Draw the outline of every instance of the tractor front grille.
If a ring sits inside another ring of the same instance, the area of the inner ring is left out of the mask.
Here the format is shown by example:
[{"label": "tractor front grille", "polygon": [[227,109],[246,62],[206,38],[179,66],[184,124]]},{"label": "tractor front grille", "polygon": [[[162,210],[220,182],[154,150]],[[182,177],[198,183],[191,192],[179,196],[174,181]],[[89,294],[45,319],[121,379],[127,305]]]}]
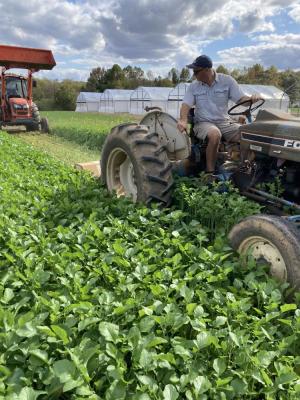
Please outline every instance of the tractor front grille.
[{"label": "tractor front grille", "polygon": [[18,110],[16,114],[17,114],[18,117],[19,115],[22,116],[27,116],[28,114],[28,110]]},{"label": "tractor front grille", "polygon": [[257,134],[248,133],[242,132],[242,138],[246,140],[253,141],[265,144],[271,144],[279,146],[284,146],[285,140],[280,138],[274,138],[269,136],[265,136]]},{"label": "tractor front grille", "polygon": [[279,146],[287,149],[300,150],[300,140],[296,140],[292,139],[284,138],[273,137],[256,134],[251,133],[241,132],[241,135],[242,139],[249,142],[253,142],[258,143],[264,145]]}]

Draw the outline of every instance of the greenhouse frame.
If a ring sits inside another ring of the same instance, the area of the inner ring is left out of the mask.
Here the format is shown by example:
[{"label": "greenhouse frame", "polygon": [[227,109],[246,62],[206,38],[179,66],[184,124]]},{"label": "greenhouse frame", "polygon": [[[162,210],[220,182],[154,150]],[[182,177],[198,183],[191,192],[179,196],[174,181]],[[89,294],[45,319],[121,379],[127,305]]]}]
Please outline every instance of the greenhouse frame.
[{"label": "greenhouse frame", "polygon": [[[160,107],[163,111],[168,113],[177,119],[179,117],[182,101],[190,83],[180,83],[175,87],[147,87],[141,86],[134,90],[112,89],[106,89],[103,93],[93,92],[80,92],[77,98],[75,111],[80,112],[129,113],[134,114],[145,114],[145,106],[154,107]],[[265,99],[265,103],[261,108],[271,108],[288,112],[290,100],[288,95],[280,89],[274,86],[269,85],[239,84],[245,95],[259,94]],[[229,108],[235,104],[229,100]]]},{"label": "greenhouse frame", "polygon": [[133,90],[115,89],[106,89],[102,94],[100,101],[100,107],[98,111],[108,113],[123,113],[121,112],[130,113],[130,100],[131,96],[134,91]]},{"label": "greenhouse frame", "polygon": [[[284,92],[280,89],[274,86],[270,85],[239,84],[244,94],[250,96],[253,94],[259,94],[265,99],[265,103],[263,104],[262,109],[267,108],[271,108],[281,110],[287,112],[289,107],[289,96]],[[174,89],[170,91],[169,98],[168,112],[176,118],[179,118],[182,101],[190,83],[179,83]],[[229,108],[236,104],[231,101],[229,101]]]},{"label": "greenhouse frame", "polygon": [[176,88],[171,89],[171,90],[168,97],[168,113],[177,118],[179,117],[181,104],[184,96],[190,84],[190,83],[181,82],[174,87]]},{"label": "greenhouse frame", "polygon": [[145,87],[141,86],[134,90],[130,98],[130,114],[145,114],[145,106],[152,107],[160,107],[164,112],[168,112],[168,102],[169,94],[173,87]]},{"label": "greenhouse frame", "polygon": [[[290,100],[288,95],[280,89],[274,86],[264,85],[240,84],[240,86],[245,95],[250,96],[253,94],[258,94],[265,99],[265,103],[263,104],[262,108],[271,108],[288,112]],[[168,112],[176,118],[179,118],[182,101],[190,83],[179,83],[174,89],[170,91],[169,98]],[[235,103],[229,100],[228,108],[232,107]]]},{"label": "greenhouse frame", "polygon": [[80,92],[77,98],[76,103],[76,107],[75,111],[78,112],[99,112],[100,100],[102,93],[94,92]]}]

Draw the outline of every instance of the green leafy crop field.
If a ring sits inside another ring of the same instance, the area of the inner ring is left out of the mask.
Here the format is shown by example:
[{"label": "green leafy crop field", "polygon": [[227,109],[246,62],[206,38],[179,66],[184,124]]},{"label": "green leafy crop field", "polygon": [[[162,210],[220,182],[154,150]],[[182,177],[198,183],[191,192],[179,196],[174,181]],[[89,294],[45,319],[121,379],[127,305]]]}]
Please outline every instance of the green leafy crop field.
[{"label": "green leafy crop field", "polygon": [[[188,182],[178,181],[175,205],[171,209],[146,208],[109,195],[103,187],[86,173],[71,168],[4,133],[0,133],[0,347],[0,398],[9,400],[36,399],[176,400],[243,399],[300,399],[300,318],[299,301],[286,303],[283,296],[286,287],[269,278],[263,268],[259,269],[251,262],[244,267],[228,247],[224,238],[224,228],[213,219],[213,213],[204,215],[197,211],[196,205],[208,201],[208,189],[198,188],[191,199]],[[217,220],[228,213],[227,229],[244,207],[250,213],[257,211],[257,206],[228,193],[215,193],[213,202],[223,204],[216,213]],[[191,214],[185,211],[190,207]]]},{"label": "green leafy crop field", "polygon": [[83,113],[63,111],[50,111],[46,112],[43,112],[43,116],[47,117],[49,121],[51,132],[56,135],[77,143],[81,145],[84,145],[93,150],[100,150],[102,146],[106,136],[110,131],[112,127],[125,122],[140,121],[141,117],[128,114],[112,114],[90,113]]}]

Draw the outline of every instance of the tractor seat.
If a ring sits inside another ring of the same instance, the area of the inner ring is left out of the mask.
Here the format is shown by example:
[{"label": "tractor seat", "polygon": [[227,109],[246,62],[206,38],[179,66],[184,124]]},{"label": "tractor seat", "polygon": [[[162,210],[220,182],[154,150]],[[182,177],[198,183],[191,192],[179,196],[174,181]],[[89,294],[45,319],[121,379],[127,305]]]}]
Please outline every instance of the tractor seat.
[{"label": "tractor seat", "polygon": [[[203,139],[201,139],[197,138],[195,134],[193,136],[193,144],[197,144],[201,146],[202,147],[207,147],[208,143],[208,139],[207,138]],[[226,141],[223,137],[223,135],[220,142],[220,146],[222,144],[228,144],[228,142],[226,142]]]}]

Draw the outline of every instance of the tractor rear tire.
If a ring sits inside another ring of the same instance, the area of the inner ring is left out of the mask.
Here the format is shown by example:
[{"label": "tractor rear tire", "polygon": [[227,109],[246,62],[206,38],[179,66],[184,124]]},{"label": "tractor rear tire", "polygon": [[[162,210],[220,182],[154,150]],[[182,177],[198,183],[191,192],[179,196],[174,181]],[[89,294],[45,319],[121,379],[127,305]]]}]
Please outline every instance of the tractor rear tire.
[{"label": "tractor rear tire", "polygon": [[300,290],[300,233],[295,224],[282,217],[262,214],[261,215],[251,216],[246,218],[232,228],[229,234],[229,239],[232,247],[242,255],[246,257],[252,255],[258,262],[262,261],[270,266],[270,275],[282,282],[287,281],[295,289]]},{"label": "tractor rear tire", "polygon": [[158,134],[154,132],[149,134],[147,126],[132,124],[123,124],[112,129],[111,133],[107,137],[103,147],[101,158],[101,174],[102,180],[110,192],[116,192],[117,196],[126,196],[131,198],[135,202],[142,202],[148,204],[154,201],[159,202],[164,206],[168,206],[171,200],[173,184],[172,165],[167,155],[166,147],[162,144]]}]

